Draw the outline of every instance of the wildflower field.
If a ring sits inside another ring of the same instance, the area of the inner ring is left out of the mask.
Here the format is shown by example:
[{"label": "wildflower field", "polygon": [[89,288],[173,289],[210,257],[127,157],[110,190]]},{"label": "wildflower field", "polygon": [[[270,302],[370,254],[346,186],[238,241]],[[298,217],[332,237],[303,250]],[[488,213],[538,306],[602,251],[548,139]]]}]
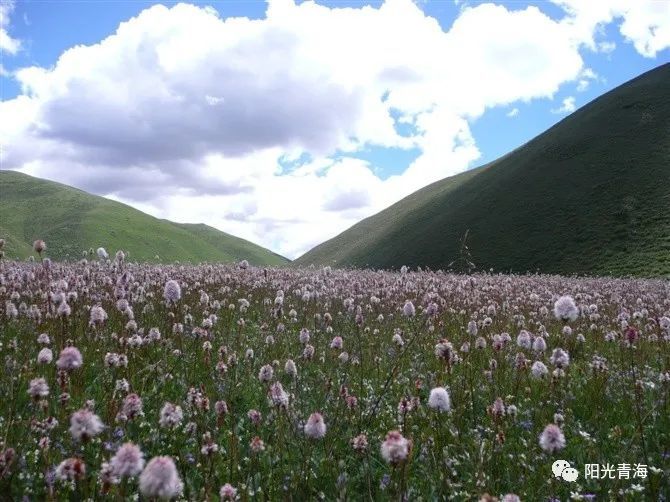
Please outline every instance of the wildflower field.
[{"label": "wildflower field", "polygon": [[[318,268],[254,268],[246,265],[158,265],[125,263],[121,252],[115,258],[73,263],[0,261],[0,350],[4,367],[0,377],[0,500],[506,500],[665,500],[670,492],[670,284],[662,280],[566,278],[556,276],[456,275],[427,271],[388,272]],[[577,480],[554,475],[552,464],[561,459],[576,470]]]}]

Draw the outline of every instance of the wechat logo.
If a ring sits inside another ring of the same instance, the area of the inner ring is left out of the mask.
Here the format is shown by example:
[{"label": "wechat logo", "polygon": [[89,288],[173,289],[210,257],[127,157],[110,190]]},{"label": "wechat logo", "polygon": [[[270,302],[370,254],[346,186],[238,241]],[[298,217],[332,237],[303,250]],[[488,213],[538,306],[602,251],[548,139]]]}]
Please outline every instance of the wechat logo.
[{"label": "wechat logo", "polygon": [[579,474],[578,470],[572,467],[568,461],[564,460],[556,460],[552,465],[552,471],[555,477],[560,477],[564,480],[568,482],[575,482],[578,478]]}]

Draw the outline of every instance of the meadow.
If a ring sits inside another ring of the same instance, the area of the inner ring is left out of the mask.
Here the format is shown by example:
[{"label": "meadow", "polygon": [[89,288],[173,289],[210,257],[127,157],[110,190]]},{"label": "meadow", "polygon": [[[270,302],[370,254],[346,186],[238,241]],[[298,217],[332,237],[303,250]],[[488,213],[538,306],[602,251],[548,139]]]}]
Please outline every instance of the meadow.
[{"label": "meadow", "polygon": [[[0,261],[0,350],[4,367],[0,379],[0,500],[503,500],[665,500],[670,492],[670,284],[663,280],[580,278],[540,275],[460,275],[408,269],[397,272],[319,268],[256,268],[247,264],[163,265],[125,263],[122,251],[105,259],[89,258],[74,263]],[[551,472],[555,460],[566,460],[579,476],[572,481]]]}]

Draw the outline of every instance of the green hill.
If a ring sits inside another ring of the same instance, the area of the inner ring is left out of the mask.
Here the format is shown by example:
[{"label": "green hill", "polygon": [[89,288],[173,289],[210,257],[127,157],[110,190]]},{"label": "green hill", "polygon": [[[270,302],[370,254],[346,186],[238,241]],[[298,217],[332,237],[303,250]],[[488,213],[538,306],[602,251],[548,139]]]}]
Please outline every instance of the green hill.
[{"label": "green hill", "polygon": [[6,239],[5,252],[8,258],[24,258],[32,253],[32,242],[38,238],[45,240],[48,246],[47,255],[57,259],[81,259],[82,251],[102,246],[112,255],[119,249],[126,251],[132,261],[230,262],[245,259],[256,265],[280,265],[288,263],[287,259],[250,242],[227,234],[203,224],[180,224],[155,218],[126,205],[61,184],[36,178],[17,172],[0,170],[0,238]]},{"label": "green hill", "polygon": [[612,275],[660,275],[670,273],[670,64],[665,64],[605,94],[572,114],[526,144],[492,163],[437,182],[418,191],[303,255],[294,263],[384,268],[397,268],[403,265],[447,269],[465,262],[461,244],[465,235],[471,261],[480,269],[501,271]]}]

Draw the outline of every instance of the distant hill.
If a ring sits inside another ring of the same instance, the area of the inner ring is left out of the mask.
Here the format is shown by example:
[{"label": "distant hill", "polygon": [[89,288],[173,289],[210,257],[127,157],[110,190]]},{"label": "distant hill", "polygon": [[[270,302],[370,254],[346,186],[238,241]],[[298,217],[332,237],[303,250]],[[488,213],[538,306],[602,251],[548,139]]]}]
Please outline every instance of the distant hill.
[{"label": "distant hill", "polygon": [[0,238],[6,239],[5,252],[8,258],[24,258],[32,254],[32,242],[38,238],[45,240],[48,246],[47,255],[57,259],[80,259],[83,251],[103,246],[111,256],[120,248],[128,253],[131,261],[231,262],[245,259],[256,265],[282,265],[288,263],[287,259],[250,242],[230,235],[203,224],[179,224],[153,217],[126,205],[61,184],[33,177],[13,171],[0,171]]},{"label": "distant hill", "polygon": [[[378,214],[368,218],[302,256],[294,263],[383,268],[397,268],[403,265],[463,269],[468,258],[480,269],[501,271],[612,275],[661,275],[670,273],[670,64],[665,64],[630,81],[596,99],[518,149],[487,165],[432,184],[414,193]],[[466,234],[467,253],[461,245]]]}]

